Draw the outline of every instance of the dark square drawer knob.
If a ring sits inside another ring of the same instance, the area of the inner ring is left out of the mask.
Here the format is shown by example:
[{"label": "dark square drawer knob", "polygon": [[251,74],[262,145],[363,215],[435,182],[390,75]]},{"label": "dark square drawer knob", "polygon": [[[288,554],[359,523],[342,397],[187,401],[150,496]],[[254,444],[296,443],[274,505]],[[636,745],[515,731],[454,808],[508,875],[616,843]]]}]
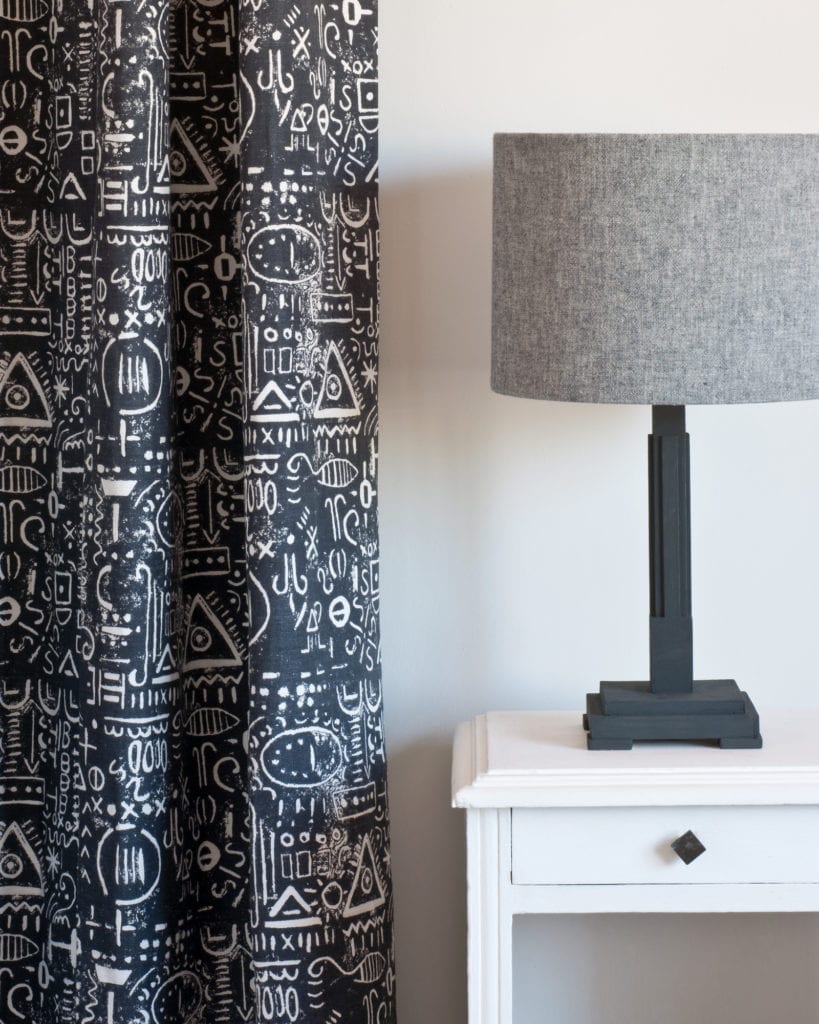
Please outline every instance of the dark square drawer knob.
[{"label": "dark square drawer knob", "polygon": [[672,843],[671,847],[684,863],[687,865],[691,863],[705,852],[705,847],[693,832],[689,830]]}]

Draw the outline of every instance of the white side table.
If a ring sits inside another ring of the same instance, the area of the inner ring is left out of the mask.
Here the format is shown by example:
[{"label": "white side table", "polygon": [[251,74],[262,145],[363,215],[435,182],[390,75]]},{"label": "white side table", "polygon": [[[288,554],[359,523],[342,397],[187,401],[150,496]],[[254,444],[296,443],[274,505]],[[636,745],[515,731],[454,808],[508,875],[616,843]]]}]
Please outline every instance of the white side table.
[{"label": "white side table", "polygon": [[[452,784],[453,806],[467,809],[469,1024],[512,1024],[512,924],[518,913],[819,912],[819,712],[769,713],[763,717],[764,749],[731,751],[697,744],[637,744],[632,751],[587,751],[580,712],[497,712],[480,716],[459,726],[455,738]],[[690,830],[706,849],[687,865],[670,845]]]}]

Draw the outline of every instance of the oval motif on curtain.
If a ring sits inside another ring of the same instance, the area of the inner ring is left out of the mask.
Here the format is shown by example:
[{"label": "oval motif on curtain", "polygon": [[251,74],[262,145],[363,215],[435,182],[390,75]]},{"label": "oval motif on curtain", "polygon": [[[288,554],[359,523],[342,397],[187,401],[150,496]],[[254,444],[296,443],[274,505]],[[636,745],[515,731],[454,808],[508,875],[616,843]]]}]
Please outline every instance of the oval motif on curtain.
[{"label": "oval motif on curtain", "polygon": [[38,490],[47,485],[48,480],[41,472],[34,468],[22,465],[6,464],[0,467],[0,492],[15,494],[27,494]]},{"label": "oval motif on curtain", "polygon": [[113,896],[117,904],[123,906],[141,903],[149,897],[159,881],[160,869],[160,850],[156,839],[144,829],[138,830],[133,826],[120,826],[115,830],[109,830],[99,843],[97,858],[97,868],[104,894]]},{"label": "oval motif on curtain", "polygon": [[179,1021],[187,1024],[199,1010],[202,1004],[203,992],[201,983],[196,975],[189,971],[182,971],[165,981],[157,991],[151,1005],[152,1017],[155,1024],[165,1024],[169,1021]]},{"label": "oval motif on curtain", "polygon": [[285,224],[268,226],[260,229],[251,238],[247,247],[247,258],[251,271],[262,280],[274,283],[300,283],[308,280],[317,274],[320,269],[320,249],[318,240],[312,232],[302,226]]},{"label": "oval motif on curtain", "polygon": [[24,935],[8,933],[2,933],[0,937],[0,962],[10,962],[24,960],[34,956],[38,951],[38,946],[31,940]]},{"label": "oval motif on curtain", "polygon": [[273,783],[292,788],[320,786],[330,779],[340,768],[342,761],[341,745],[337,737],[330,731],[319,727],[307,727],[281,732],[270,739],[261,751],[261,762],[264,772]]},{"label": "oval motif on curtain", "polygon": [[106,400],[109,406],[123,415],[140,415],[154,408],[161,392],[163,377],[162,357],[155,345],[146,339],[138,337],[121,337],[109,342],[103,353],[101,375]]}]

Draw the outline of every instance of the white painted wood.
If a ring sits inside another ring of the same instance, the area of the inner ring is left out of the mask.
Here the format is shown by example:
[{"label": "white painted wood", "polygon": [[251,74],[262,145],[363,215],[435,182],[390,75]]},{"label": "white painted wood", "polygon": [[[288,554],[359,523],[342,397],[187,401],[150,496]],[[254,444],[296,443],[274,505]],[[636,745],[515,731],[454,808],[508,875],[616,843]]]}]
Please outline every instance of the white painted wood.
[{"label": "white painted wood", "polygon": [[511,870],[509,832],[509,811],[467,812],[468,1001],[470,1024],[494,1024],[502,1020],[511,1021],[512,978],[512,932],[513,914],[509,906]]},{"label": "white painted wood", "polygon": [[[452,770],[451,775],[451,788],[454,801],[458,793],[469,791],[473,781],[480,772],[478,761],[474,754],[475,746],[475,719],[457,725],[453,746]],[[469,807],[468,802],[456,806]]]},{"label": "white painted wood", "polygon": [[474,718],[459,734],[460,748],[453,791],[453,805],[458,807],[591,806],[777,804],[819,803],[819,712],[766,712],[762,714],[764,745],[761,750],[725,750],[703,744],[658,743],[636,744],[632,751],[587,751],[579,712],[494,712]]},{"label": "white painted wood", "polygon": [[[453,753],[452,784],[453,805],[467,808],[469,1024],[512,1024],[512,932],[515,915],[537,913],[682,913],[819,912],[819,743],[819,714],[766,714],[762,751],[726,751],[695,744],[641,744],[627,752],[588,752],[578,713],[491,713],[458,726]],[[691,828],[708,849],[688,867],[670,850],[670,842]]]},{"label": "white painted wood", "polygon": [[[819,838],[819,807],[778,806],[748,807],[525,808],[512,810],[512,882],[517,885],[550,884],[572,885],[607,884],[642,884],[819,883],[819,858],[816,847]],[[686,866],[671,848],[671,843],[690,828],[707,849],[694,861]]]},{"label": "white painted wood", "polygon": [[507,906],[511,916],[527,914],[578,914],[637,913],[641,914],[744,913],[819,913],[819,884],[734,884],[726,885],[600,885],[510,886],[510,897]]},{"label": "white painted wood", "polygon": [[498,814],[498,841],[499,915],[497,945],[499,961],[500,994],[499,1005],[499,1020],[511,1022],[513,1018],[513,928],[514,916],[511,904],[512,895],[515,888],[512,884],[511,810],[500,810]]}]

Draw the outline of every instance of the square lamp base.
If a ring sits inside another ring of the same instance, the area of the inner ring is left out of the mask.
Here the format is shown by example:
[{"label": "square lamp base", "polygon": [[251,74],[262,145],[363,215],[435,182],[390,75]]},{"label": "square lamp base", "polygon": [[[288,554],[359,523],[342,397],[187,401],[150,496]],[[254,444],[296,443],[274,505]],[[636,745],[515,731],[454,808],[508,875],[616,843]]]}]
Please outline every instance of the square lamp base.
[{"label": "square lamp base", "polygon": [[590,750],[630,750],[634,741],[653,740],[715,741],[723,748],[760,748],[762,744],[759,728],[759,716],[750,699],[734,680],[695,681],[691,693],[654,693],[647,682],[602,682],[599,693],[587,694],[587,710],[583,717],[583,726],[588,732],[587,744]]}]

